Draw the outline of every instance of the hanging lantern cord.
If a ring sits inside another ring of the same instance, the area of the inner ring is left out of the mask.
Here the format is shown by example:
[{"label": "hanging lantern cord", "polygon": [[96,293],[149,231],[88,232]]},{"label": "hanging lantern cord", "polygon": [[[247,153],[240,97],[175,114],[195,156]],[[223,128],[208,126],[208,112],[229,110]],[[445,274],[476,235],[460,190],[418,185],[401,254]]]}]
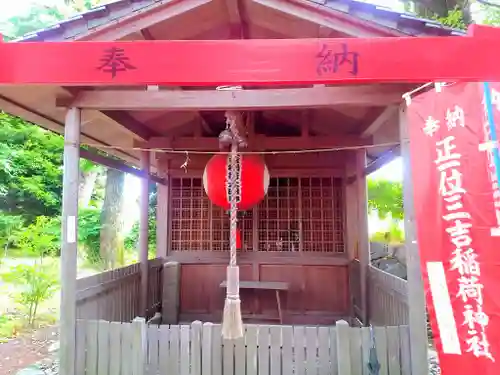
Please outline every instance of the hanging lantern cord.
[{"label": "hanging lantern cord", "polygon": [[238,152],[238,146],[245,144],[237,127],[237,120],[241,117],[237,113],[229,112],[226,114],[229,126],[229,131],[223,138],[227,137],[229,132],[231,136],[230,169],[230,177],[228,183],[228,189],[230,204],[230,261],[227,270],[227,275],[226,298],[223,315],[222,334],[223,338],[228,339],[235,339],[243,337],[243,326],[241,314],[241,301],[239,295],[239,268],[237,264],[237,206],[241,192],[240,180],[241,168],[241,161]]},{"label": "hanging lantern cord", "polygon": [[240,165],[240,156],[238,153],[238,147],[235,141],[231,146],[231,164],[230,166],[231,170],[230,193],[230,262],[230,266],[236,266],[237,264],[236,256],[237,244],[236,231],[237,233],[237,207],[240,181],[239,180],[238,165]]}]

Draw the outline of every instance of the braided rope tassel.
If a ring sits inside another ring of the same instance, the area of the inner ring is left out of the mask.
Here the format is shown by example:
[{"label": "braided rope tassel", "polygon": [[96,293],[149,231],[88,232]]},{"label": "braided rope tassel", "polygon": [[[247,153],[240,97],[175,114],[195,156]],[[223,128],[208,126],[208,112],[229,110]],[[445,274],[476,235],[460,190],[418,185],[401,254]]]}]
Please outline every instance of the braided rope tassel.
[{"label": "braided rope tassel", "polygon": [[241,301],[239,295],[239,268],[237,264],[237,206],[241,196],[240,176],[241,170],[241,160],[238,151],[238,144],[236,126],[232,120],[230,128],[233,135],[231,146],[230,161],[230,179],[228,188],[230,204],[230,261],[227,270],[227,285],[226,289],[227,293],[224,308],[222,328],[222,335],[224,339],[235,339],[243,337],[243,326],[241,314]]},{"label": "braided rope tassel", "polygon": [[241,162],[240,157],[237,151],[237,146],[234,142],[231,147],[230,162],[231,177],[229,186],[230,206],[230,266],[236,266],[237,262],[236,258],[237,254],[237,240],[236,236],[237,228],[237,205],[240,199],[240,180],[239,175]]}]

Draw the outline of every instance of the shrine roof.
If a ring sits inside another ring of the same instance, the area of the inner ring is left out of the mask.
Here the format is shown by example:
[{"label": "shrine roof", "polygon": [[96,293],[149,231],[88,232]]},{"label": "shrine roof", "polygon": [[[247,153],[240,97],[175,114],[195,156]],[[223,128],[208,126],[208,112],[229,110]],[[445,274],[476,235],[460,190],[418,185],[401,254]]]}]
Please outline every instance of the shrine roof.
[{"label": "shrine roof", "polygon": [[[463,31],[446,27],[436,21],[421,18],[357,0],[242,0],[238,2],[234,0],[118,0],[94,8],[41,30],[26,35],[17,41],[24,42],[131,40],[179,40],[272,39],[370,37],[439,36],[466,35]],[[139,165],[140,152],[132,148],[136,140],[148,139],[153,136],[168,137],[190,137],[200,128],[211,136],[226,124],[222,111],[178,110],[165,111],[143,110],[129,111],[83,110],[82,142],[92,145],[133,165]],[[298,131],[305,113],[311,116],[310,132],[317,136],[359,135],[370,130],[374,142],[382,144],[398,141],[397,113],[392,106],[365,104],[354,106],[335,105],[303,111],[279,109],[260,111],[260,121],[278,132],[272,136],[287,136]],[[80,91],[119,90],[129,90],[136,87],[71,87],[56,85],[0,85],[0,109],[58,133],[63,133],[65,110],[55,105],[58,98],[74,98]],[[377,89],[389,91],[398,97],[414,88],[413,84],[395,83],[384,85],[377,85]],[[369,148],[368,154],[369,160],[375,160],[386,152],[389,146]],[[158,87],[157,90],[195,90],[191,87]],[[236,4],[245,4],[246,8],[239,14]],[[203,90],[215,90],[214,86]],[[335,128],[324,124],[336,124]],[[354,87],[362,91],[364,87]]]},{"label": "shrine roof", "polygon": [[[466,35],[463,30],[448,27],[437,21],[418,17],[412,13],[399,12],[389,8],[357,0],[306,0],[302,2],[314,7],[322,6],[343,14],[390,29],[399,31],[403,35],[426,36],[441,36]],[[150,10],[156,6],[176,1],[152,0],[117,0],[93,8],[85,12],[80,13],[46,28],[29,33],[16,41],[24,41],[67,40],[78,39],[81,34],[91,32],[96,29],[117,21],[124,17],[132,16]]]}]

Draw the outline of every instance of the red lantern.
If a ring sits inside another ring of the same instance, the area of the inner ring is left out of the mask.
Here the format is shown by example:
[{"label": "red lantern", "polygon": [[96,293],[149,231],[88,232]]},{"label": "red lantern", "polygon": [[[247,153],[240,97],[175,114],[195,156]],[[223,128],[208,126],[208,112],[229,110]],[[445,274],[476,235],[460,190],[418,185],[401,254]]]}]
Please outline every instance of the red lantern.
[{"label": "red lantern", "polygon": [[[239,201],[237,206],[238,210],[248,210],[260,202],[266,194],[269,184],[269,173],[264,161],[260,156],[251,154],[243,154],[238,156],[240,174],[239,178],[240,184],[240,188]],[[230,207],[228,192],[230,169],[230,155],[218,154],[209,159],[204,171],[203,178],[204,189],[212,203],[225,209],[229,209]]]}]

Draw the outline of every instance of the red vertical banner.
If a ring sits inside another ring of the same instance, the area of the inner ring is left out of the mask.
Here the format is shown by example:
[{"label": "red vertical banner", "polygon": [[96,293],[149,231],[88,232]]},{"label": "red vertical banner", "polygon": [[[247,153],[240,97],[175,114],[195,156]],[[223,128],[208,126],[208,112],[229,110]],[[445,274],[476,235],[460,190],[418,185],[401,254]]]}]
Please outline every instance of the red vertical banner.
[{"label": "red vertical banner", "polygon": [[[442,87],[441,93],[435,90],[413,97],[407,111],[409,130],[417,235],[429,314],[443,375],[473,374],[490,375],[500,374],[500,241],[496,211],[500,209],[500,201],[489,128],[483,99],[483,86],[479,83],[460,83]],[[496,114],[496,123],[500,124],[500,94],[493,93]],[[493,84],[492,88],[500,88],[500,85]]]}]

